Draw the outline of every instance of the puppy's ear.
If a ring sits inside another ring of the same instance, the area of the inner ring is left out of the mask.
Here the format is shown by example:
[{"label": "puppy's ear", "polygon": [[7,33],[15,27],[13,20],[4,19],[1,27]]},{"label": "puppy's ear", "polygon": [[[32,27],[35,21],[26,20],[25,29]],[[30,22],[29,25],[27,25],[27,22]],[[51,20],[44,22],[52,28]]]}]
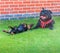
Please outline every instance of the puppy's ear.
[{"label": "puppy's ear", "polygon": [[34,24],[30,24],[30,27],[33,27]]}]

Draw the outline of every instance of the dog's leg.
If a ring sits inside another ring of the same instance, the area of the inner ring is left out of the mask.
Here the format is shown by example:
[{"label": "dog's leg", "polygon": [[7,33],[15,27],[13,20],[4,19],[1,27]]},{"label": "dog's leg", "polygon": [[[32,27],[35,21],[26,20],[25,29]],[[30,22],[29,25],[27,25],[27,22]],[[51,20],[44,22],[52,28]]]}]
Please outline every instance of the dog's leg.
[{"label": "dog's leg", "polygon": [[12,29],[15,27],[9,26],[8,27]]},{"label": "dog's leg", "polygon": [[9,31],[5,30],[3,30],[3,32],[10,33]]},{"label": "dog's leg", "polygon": [[36,29],[40,27],[41,25],[40,18],[38,22],[36,25],[33,29]]},{"label": "dog's leg", "polygon": [[49,29],[53,30],[53,25],[52,22],[49,26]]}]

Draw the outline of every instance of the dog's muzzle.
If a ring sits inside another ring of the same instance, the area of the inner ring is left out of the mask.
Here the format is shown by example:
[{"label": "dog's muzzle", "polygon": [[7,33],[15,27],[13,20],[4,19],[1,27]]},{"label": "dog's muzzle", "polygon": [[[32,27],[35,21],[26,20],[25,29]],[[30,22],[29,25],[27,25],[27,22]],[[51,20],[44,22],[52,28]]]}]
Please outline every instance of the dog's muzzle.
[{"label": "dog's muzzle", "polygon": [[48,16],[40,16],[41,19],[45,20],[47,17]]}]

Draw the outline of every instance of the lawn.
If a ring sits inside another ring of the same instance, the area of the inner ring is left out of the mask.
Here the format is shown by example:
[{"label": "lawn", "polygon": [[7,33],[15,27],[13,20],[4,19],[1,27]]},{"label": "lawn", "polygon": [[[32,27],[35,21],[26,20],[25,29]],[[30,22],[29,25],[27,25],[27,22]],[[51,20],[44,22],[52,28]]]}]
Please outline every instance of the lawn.
[{"label": "lawn", "polygon": [[19,25],[21,23],[25,23],[29,24],[32,23],[36,24],[38,19],[36,17],[35,19],[33,18],[18,20],[3,20],[1,21],[0,19],[0,53],[60,53],[60,17],[58,16],[54,16],[53,19],[55,20],[54,29],[55,30],[51,30],[47,28],[45,29],[40,29],[42,28],[38,29],[30,30],[26,32],[21,33],[14,35],[12,35],[2,32],[3,29],[9,30],[8,26],[12,25],[11,26]]}]

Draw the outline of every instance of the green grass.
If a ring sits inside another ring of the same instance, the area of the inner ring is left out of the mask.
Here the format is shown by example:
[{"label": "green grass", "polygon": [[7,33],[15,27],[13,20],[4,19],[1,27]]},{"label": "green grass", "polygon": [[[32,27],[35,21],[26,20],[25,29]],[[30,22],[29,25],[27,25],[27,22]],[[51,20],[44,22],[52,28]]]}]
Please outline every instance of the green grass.
[{"label": "green grass", "polygon": [[59,16],[55,16],[53,17],[55,21],[54,28],[54,30],[51,30],[47,28],[45,29],[36,29],[21,33],[14,35],[12,35],[2,32],[3,28],[4,29],[8,30],[8,26],[11,25],[11,26],[18,25],[21,23],[25,23],[24,22],[28,24],[32,23],[36,24],[38,19],[31,19],[17,20],[3,20],[5,21],[1,20],[3,21],[0,20],[0,53],[60,53],[60,17]]}]

